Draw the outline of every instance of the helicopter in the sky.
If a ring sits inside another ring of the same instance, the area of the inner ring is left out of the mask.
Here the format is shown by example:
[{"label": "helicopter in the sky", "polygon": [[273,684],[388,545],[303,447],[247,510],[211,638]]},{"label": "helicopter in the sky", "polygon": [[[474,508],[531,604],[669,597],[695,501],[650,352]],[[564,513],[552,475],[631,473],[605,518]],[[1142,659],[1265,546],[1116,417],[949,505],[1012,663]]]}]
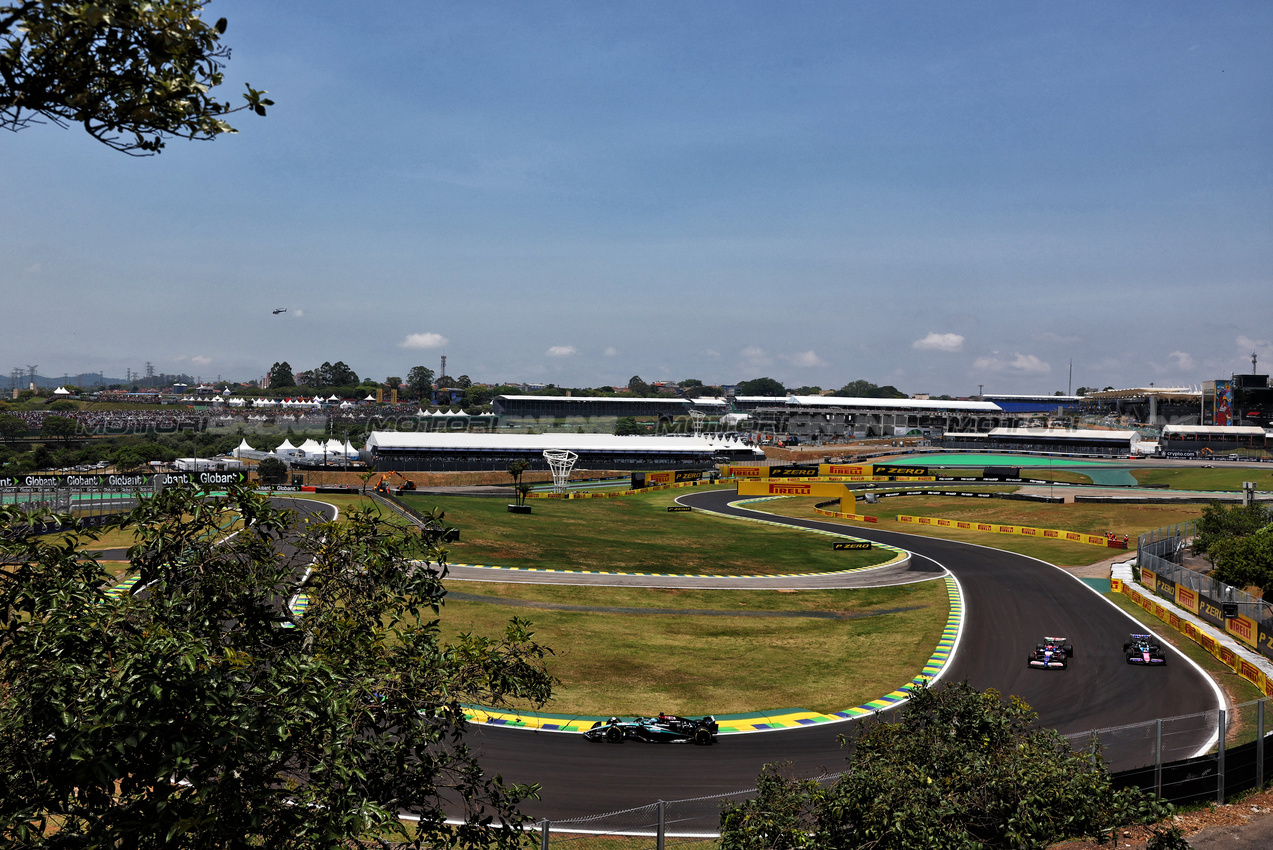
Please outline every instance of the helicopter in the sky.
[{"label": "helicopter in the sky", "polygon": [[287,308],[277,308],[272,311],[273,316],[278,314],[287,312]]}]

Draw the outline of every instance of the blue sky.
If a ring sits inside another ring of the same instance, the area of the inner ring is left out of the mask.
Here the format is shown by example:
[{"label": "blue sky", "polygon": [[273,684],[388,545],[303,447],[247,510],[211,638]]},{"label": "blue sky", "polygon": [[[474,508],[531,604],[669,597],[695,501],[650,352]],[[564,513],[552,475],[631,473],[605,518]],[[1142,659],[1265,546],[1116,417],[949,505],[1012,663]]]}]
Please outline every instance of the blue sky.
[{"label": "blue sky", "polygon": [[0,136],[3,311],[0,371],[36,363],[44,375],[144,368],[246,381],[283,359],[299,370],[338,359],[377,381],[447,356],[451,375],[584,386],[692,377],[714,384],[770,375],[788,385],[836,388],[858,377],[913,393],[1050,392],[1073,386],[1186,385],[1249,370],[1252,349],[1273,369],[1273,3],[1264,2],[990,3],[350,3],[211,0],[205,17],[227,16],[232,58],[222,96],[237,99],[245,80],[277,100],[268,117],[235,116],[239,134],[209,143],[172,142],[162,156],[130,160],[75,130],[42,127]]}]

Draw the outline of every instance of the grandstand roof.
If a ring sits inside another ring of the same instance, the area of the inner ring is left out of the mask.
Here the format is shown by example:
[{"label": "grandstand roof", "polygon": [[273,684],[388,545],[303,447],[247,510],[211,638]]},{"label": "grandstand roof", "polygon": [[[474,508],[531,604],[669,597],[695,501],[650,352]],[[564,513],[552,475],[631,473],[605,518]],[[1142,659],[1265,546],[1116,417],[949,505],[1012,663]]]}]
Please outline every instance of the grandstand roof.
[{"label": "grandstand roof", "polygon": [[1120,441],[1125,440],[1136,444],[1140,439],[1139,432],[1127,430],[1085,429],[1036,428],[995,428],[988,433],[992,437],[1040,438],[1054,440],[1067,440],[1077,442],[1105,440],[1103,441]]},{"label": "grandstand roof", "polygon": [[[950,410],[991,414],[1003,412],[1000,407],[990,402],[976,401],[866,398],[829,396],[818,396],[787,396],[785,400],[787,404],[812,408],[861,408],[907,410]],[[773,401],[777,399],[756,397],[745,397],[737,400],[746,402]]]},{"label": "grandstand roof", "polygon": [[1089,392],[1083,398],[1087,400],[1119,400],[1147,398],[1152,396],[1159,399],[1178,400],[1198,400],[1201,396],[1201,390],[1187,387],[1164,388],[1150,387],[1128,388]]},{"label": "grandstand roof", "polygon": [[1262,427],[1252,426],[1180,425],[1170,424],[1163,427],[1163,436],[1165,437],[1171,434],[1188,435],[1214,435],[1219,434],[1240,437],[1264,437],[1266,433]]},{"label": "grandstand roof", "polygon": [[536,451],[546,449],[565,449],[574,451],[603,452],[683,453],[697,451],[709,454],[719,450],[737,451],[742,447],[738,441],[701,437],[679,436],[618,436],[603,434],[550,433],[546,434],[500,434],[457,432],[406,432],[372,431],[366,443],[367,450],[380,449],[405,451],[418,450],[474,450]]}]

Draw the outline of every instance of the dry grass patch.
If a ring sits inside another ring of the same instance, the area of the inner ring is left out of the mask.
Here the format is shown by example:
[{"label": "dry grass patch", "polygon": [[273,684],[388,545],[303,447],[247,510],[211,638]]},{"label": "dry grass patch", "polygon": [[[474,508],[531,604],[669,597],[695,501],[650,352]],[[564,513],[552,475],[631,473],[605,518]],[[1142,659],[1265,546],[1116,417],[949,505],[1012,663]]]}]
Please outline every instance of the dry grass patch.
[{"label": "dry grass patch", "polygon": [[[668,613],[633,613],[610,610],[566,611],[448,598],[441,623],[448,637],[465,631],[496,635],[513,615],[531,620],[537,639],[554,650],[549,669],[561,680],[549,712],[589,714],[648,714],[661,710],[684,714],[735,713],[794,707],[826,712],[858,705],[896,689],[917,674],[931,655],[949,615],[944,583],[933,581],[904,587],[793,592],[680,590],[552,586],[451,582],[450,591],[516,600],[589,606],[600,609],[631,608],[662,609]],[[762,617],[746,615],[754,611],[799,611],[806,616]],[[682,613],[686,608],[737,612],[737,617]],[[821,619],[809,612],[857,614],[855,619]]]}]

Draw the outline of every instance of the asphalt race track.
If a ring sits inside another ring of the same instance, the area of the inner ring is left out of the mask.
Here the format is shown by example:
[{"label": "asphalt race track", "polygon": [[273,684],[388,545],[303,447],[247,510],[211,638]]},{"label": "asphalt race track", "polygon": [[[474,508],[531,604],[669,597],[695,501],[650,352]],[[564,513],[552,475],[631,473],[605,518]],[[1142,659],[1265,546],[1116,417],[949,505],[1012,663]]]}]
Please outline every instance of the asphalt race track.
[{"label": "asphalt race track", "polygon": [[[1041,724],[1069,733],[1217,709],[1216,693],[1206,676],[1173,652],[1166,668],[1141,669],[1126,664],[1120,648],[1128,632],[1141,631],[1140,625],[1069,574],[1037,560],[995,549],[862,527],[787,518],[727,506],[739,497],[732,491],[708,491],[681,496],[677,501],[702,509],[836,531],[905,548],[948,568],[962,586],[966,619],[959,647],[943,678],[1020,696],[1040,713]],[[800,729],[722,736],[715,746],[588,743],[580,735],[474,726],[468,738],[488,773],[501,774],[506,782],[540,783],[540,800],[523,803],[522,810],[536,819],[558,820],[625,809],[661,800],[677,800],[752,788],[763,764],[790,762],[797,774],[808,776],[841,770],[843,759],[837,739],[852,728],[847,722]],[[1068,637],[1075,646],[1075,657],[1067,670],[1028,669],[1025,655],[1044,634]],[[1183,758],[1207,742],[1202,736],[1165,755],[1167,759]],[[651,714],[665,707],[649,706]]]}]

